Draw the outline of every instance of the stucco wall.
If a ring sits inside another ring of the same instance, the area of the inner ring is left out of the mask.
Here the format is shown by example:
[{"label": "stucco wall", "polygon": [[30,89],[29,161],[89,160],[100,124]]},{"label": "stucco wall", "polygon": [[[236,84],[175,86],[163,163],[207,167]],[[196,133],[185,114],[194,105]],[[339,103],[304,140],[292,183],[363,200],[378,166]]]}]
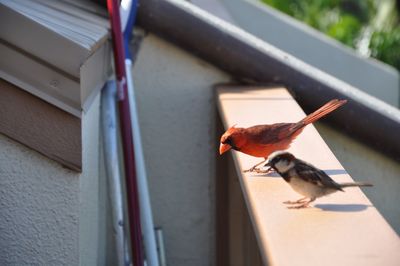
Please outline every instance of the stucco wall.
[{"label": "stucco wall", "polygon": [[99,190],[98,181],[99,157],[98,138],[99,116],[99,99],[98,96],[87,113],[83,115],[83,170],[81,174],[67,169],[44,156],[0,134],[0,265],[99,265],[102,256],[98,256],[98,238],[99,232],[98,223],[98,215],[99,207],[98,200]]},{"label": "stucco wall", "polygon": [[137,91],[137,98],[142,137],[152,203],[155,225],[163,227],[168,265],[182,266],[191,265],[213,265],[214,261],[215,220],[214,207],[214,198],[215,158],[217,154],[215,125],[216,121],[216,106],[212,85],[219,82],[227,81],[229,77],[220,71],[201,60],[152,35],[147,35],[144,39],[133,69],[133,74]]},{"label": "stucco wall", "polygon": [[0,265],[78,265],[79,252],[78,241],[79,209],[79,174],[65,169],[61,165],[22,145],[0,134],[0,261]]}]

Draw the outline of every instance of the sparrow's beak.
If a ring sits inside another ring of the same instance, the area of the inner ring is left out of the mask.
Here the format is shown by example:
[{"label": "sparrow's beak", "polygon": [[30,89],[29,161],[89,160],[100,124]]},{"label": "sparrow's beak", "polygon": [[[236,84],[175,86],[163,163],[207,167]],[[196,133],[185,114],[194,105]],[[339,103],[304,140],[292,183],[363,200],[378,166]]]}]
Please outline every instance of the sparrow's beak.
[{"label": "sparrow's beak", "polygon": [[271,163],[269,162],[268,162],[263,166],[265,167],[269,167],[267,170],[267,172],[270,172],[272,169]]},{"label": "sparrow's beak", "polygon": [[221,155],[231,149],[231,146],[229,144],[225,144],[221,143],[219,149],[219,151],[220,155]]}]

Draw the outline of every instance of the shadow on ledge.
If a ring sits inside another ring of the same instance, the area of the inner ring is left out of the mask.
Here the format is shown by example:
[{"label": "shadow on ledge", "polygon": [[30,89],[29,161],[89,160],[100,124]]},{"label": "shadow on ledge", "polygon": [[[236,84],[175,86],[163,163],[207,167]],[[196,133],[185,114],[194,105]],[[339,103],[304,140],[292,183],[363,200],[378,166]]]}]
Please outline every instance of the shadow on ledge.
[{"label": "shadow on ledge", "polygon": [[358,204],[317,204],[313,206],[316,208],[318,208],[324,211],[341,212],[359,212],[364,210],[368,208],[369,207],[373,207],[372,205]]},{"label": "shadow on ledge", "polygon": [[[348,174],[346,170],[342,169],[326,169],[328,170],[323,170],[326,174],[330,176],[333,175],[337,175]],[[279,174],[274,171],[269,173],[264,173],[260,174],[253,172],[250,173],[251,176],[257,177],[261,176],[270,177],[281,177]]]}]

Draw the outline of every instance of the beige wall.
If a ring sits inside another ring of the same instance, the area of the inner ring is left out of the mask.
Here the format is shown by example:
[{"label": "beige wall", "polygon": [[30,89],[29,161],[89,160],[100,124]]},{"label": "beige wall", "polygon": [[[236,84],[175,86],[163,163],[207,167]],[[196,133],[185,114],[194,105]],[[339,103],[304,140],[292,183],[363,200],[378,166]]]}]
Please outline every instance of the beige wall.
[{"label": "beige wall", "polygon": [[79,215],[79,174],[66,169],[59,164],[28,148],[0,134],[0,261],[0,265],[77,265],[79,257],[78,235]]},{"label": "beige wall", "polygon": [[215,127],[216,123],[216,107],[214,93],[211,85],[229,80],[227,75],[203,61],[152,35],[147,35],[144,39],[133,69],[133,73],[136,85],[140,124],[152,203],[155,225],[163,227],[168,265],[180,266],[194,265],[212,265],[214,261],[215,216],[214,211],[214,199],[215,157],[217,153],[216,143],[217,139]]}]

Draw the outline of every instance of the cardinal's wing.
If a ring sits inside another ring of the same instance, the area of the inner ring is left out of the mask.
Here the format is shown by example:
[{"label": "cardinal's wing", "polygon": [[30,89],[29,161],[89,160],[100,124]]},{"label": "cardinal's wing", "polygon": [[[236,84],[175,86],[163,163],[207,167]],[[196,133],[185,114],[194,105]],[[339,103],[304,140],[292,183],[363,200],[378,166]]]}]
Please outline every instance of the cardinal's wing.
[{"label": "cardinal's wing", "polygon": [[[269,125],[258,125],[246,128],[246,132],[248,136],[253,142],[264,145],[268,145],[273,144],[292,137],[293,133],[297,131],[296,123],[276,123]],[[292,140],[295,138],[293,136]]]}]

